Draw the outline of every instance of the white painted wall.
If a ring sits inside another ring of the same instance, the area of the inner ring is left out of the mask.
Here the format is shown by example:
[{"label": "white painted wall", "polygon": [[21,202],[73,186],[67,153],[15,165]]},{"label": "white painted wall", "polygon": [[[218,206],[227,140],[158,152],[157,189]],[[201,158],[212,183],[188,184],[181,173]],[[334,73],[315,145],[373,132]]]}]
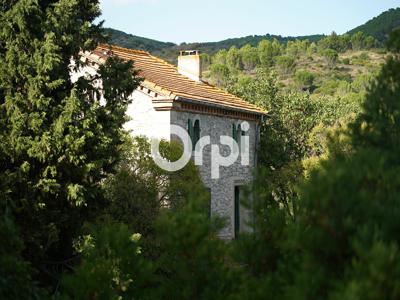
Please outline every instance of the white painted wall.
[{"label": "white painted wall", "polygon": [[137,89],[130,97],[133,101],[128,107],[127,114],[130,119],[124,126],[124,129],[131,132],[132,136],[144,136],[151,138],[170,140],[170,111],[156,111],[153,107],[151,96]]},{"label": "white painted wall", "polygon": [[[130,132],[134,136],[145,136],[151,138],[170,140],[170,112],[166,111],[157,111],[153,108],[152,97],[148,94],[136,89],[130,97],[132,103],[128,106],[127,113],[129,120],[124,126],[124,129]],[[80,77],[84,76],[84,77],[96,75],[98,69],[94,66],[86,66],[77,72],[71,72],[71,78],[72,82],[76,82]],[[99,103],[105,102],[106,101],[102,98]],[[74,66],[74,61],[70,63]],[[98,83],[100,87],[102,83]]]}]

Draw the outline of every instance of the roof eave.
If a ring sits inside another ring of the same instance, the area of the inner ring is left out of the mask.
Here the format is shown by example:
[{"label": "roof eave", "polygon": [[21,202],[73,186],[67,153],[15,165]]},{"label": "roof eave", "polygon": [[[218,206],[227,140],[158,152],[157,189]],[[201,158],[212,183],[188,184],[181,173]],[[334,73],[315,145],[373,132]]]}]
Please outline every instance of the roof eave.
[{"label": "roof eave", "polygon": [[175,100],[178,101],[189,103],[211,106],[212,107],[226,109],[232,111],[234,111],[248,113],[260,116],[263,116],[268,114],[268,112],[264,111],[258,111],[249,109],[234,107],[227,105],[209,102],[205,103],[206,100],[199,100],[187,98],[186,97],[176,96]]}]

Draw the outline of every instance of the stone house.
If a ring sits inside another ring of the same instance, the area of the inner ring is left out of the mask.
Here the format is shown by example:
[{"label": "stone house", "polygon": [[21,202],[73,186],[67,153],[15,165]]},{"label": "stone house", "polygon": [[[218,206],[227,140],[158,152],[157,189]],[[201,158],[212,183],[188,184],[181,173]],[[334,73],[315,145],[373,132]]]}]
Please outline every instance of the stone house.
[{"label": "stone house", "polygon": [[[126,60],[133,60],[135,68],[140,70],[140,76],[145,79],[131,96],[133,101],[129,107],[127,113],[131,120],[124,127],[134,135],[167,140],[172,140],[171,125],[178,125],[187,131],[194,146],[199,139],[206,136],[210,136],[210,143],[202,149],[203,159],[203,164],[198,166],[201,177],[211,196],[211,214],[217,214],[227,219],[227,226],[221,231],[220,236],[225,239],[233,239],[241,231],[249,230],[247,225],[251,220],[250,213],[240,205],[241,189],[252,181],[253,173],[256,163],[256,152],[258,143],[260,122],[265,114],[263,110],[239,98],[217,88],[203,81],[200,55],[198,51],[182,51],[178,59],[178,68],[144,51],[132,50],[118,47],[100,46],[92,53],[82,53],[82,59],[90,62],[91,70],[85,70],[93,73],[98,65],[104,63],[109,55],[115,55]],[[232,136],[239,144],[243,137],[248,137],[248,164],[243,164],[240,158],[230,166],[219,166],[219,178],[212,178],[212,145],[217,145],[221,156],[228,156],[233,148],[220,142],[220,135]],[[78,77],[83,74],[73,74]]]}]

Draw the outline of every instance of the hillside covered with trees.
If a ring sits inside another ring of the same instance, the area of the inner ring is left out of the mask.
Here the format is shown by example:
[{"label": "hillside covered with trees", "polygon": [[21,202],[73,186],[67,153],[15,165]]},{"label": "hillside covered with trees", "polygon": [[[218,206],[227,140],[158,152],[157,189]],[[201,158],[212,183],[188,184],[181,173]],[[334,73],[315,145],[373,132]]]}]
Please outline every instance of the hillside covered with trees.
[{"label": "hillside covered with trees", "polygon": [[211,83],[231,91],[241,90],[254,81],[260,72],[273,72],[281,89],[307,92],[312,99],[327,98],[352,98],[360,96],[365,91],[369,81],[379,69],[385,58],[386,54],[385,50],[378,48],[380,43],[371,36],[367,36],[360,32],[351,35],[347,34],[339,36],[335,32],[315,43],[307,40],[298,40],[281,43],[277,40],[263,40],[255,47],[248,44],[240,48],[232,47],[228,50],[220,50],[214,55],[202,54],[204,79]]},{"label": "hillside covered with trees", "polygon": [[395,9],[391,9],[383,13],[369,21],[365,24],[355,28],[347,33],[352,34],[356,33],[360,31],[367,35],[370,35],[383,43],[389,36],[392,31],[400,28],[400,7]]},{"label": "hillside covered with trees", "polygon": [[156,53],[169,48],[177,46],[173,43],[162,42],[125,33],[121,31],[110,28],[104,28],[104,32],[110,43],[116,45],[127,48],[140,50],[144,50],[152,53]]},{"label": "hillside covered with trees", "polygon": [[[191,50],[195,49],[207,54],[212,55],[223,49],[229,50],[233,46],[239,48],[248,45],[255,47],[263,40],[267,40],[271,41],[276,40],[281,43],[285,44],[290,41],[302,40],[307,40],[311,43],[316,43],[327,36],[322,34],[318,34],[306,36],[288,37],[284,37],[277,35],[270,34],[262,35],[254,35],[236,38],[232,38],[216,42],[192,43],[183,43],[179,45],[172,43],[167,43],[136,36],[117,30],[108,28],[104,30],[109,38],[109,43],[128,48],[146,50],[171,62],[176,64],[176,59],[177,53],[182,50]],[[365,24],[351,30],[347,33],[350,35],[360,32],[367,36],[371,36],[377,40],[382,48],[388,36],[392,31],[400,26],[400,8],[396,8],[385,12],[369,21]]]}]

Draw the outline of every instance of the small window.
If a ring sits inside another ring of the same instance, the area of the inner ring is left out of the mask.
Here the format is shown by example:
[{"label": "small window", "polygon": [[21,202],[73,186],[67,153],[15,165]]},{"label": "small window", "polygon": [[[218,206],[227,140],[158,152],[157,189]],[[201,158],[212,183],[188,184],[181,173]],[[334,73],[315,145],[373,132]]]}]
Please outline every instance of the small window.
[{"label": "small window", "polygon": [[232,124],[232,137],[235,141],[237,145],[234,145],[234,151],[240,151],[241,143],[241,136],[244,135],[241,129],[241,125],[240,124],[236,126],[236,124]]},{"label": "small window", "polygon": [[234,124],[232,124],[232,137],[236,142],[237,140],[237,134],[236,125]]},{"label": "small window", "polygon": [[191,119],[188,119],[188,133],[192,143],[193,150],[194,150],[197,143],[200,139],[200,122],[201,121],[197,120],[194,122],[194,126]]},{"label": "small window", "polygon": [[241,136],[243,135],[243,131],[241,130],[241,126],[240,123],[237,127],[237,140],[236,140],[238,144],[238,149],[240,152],[241,146]]}]

